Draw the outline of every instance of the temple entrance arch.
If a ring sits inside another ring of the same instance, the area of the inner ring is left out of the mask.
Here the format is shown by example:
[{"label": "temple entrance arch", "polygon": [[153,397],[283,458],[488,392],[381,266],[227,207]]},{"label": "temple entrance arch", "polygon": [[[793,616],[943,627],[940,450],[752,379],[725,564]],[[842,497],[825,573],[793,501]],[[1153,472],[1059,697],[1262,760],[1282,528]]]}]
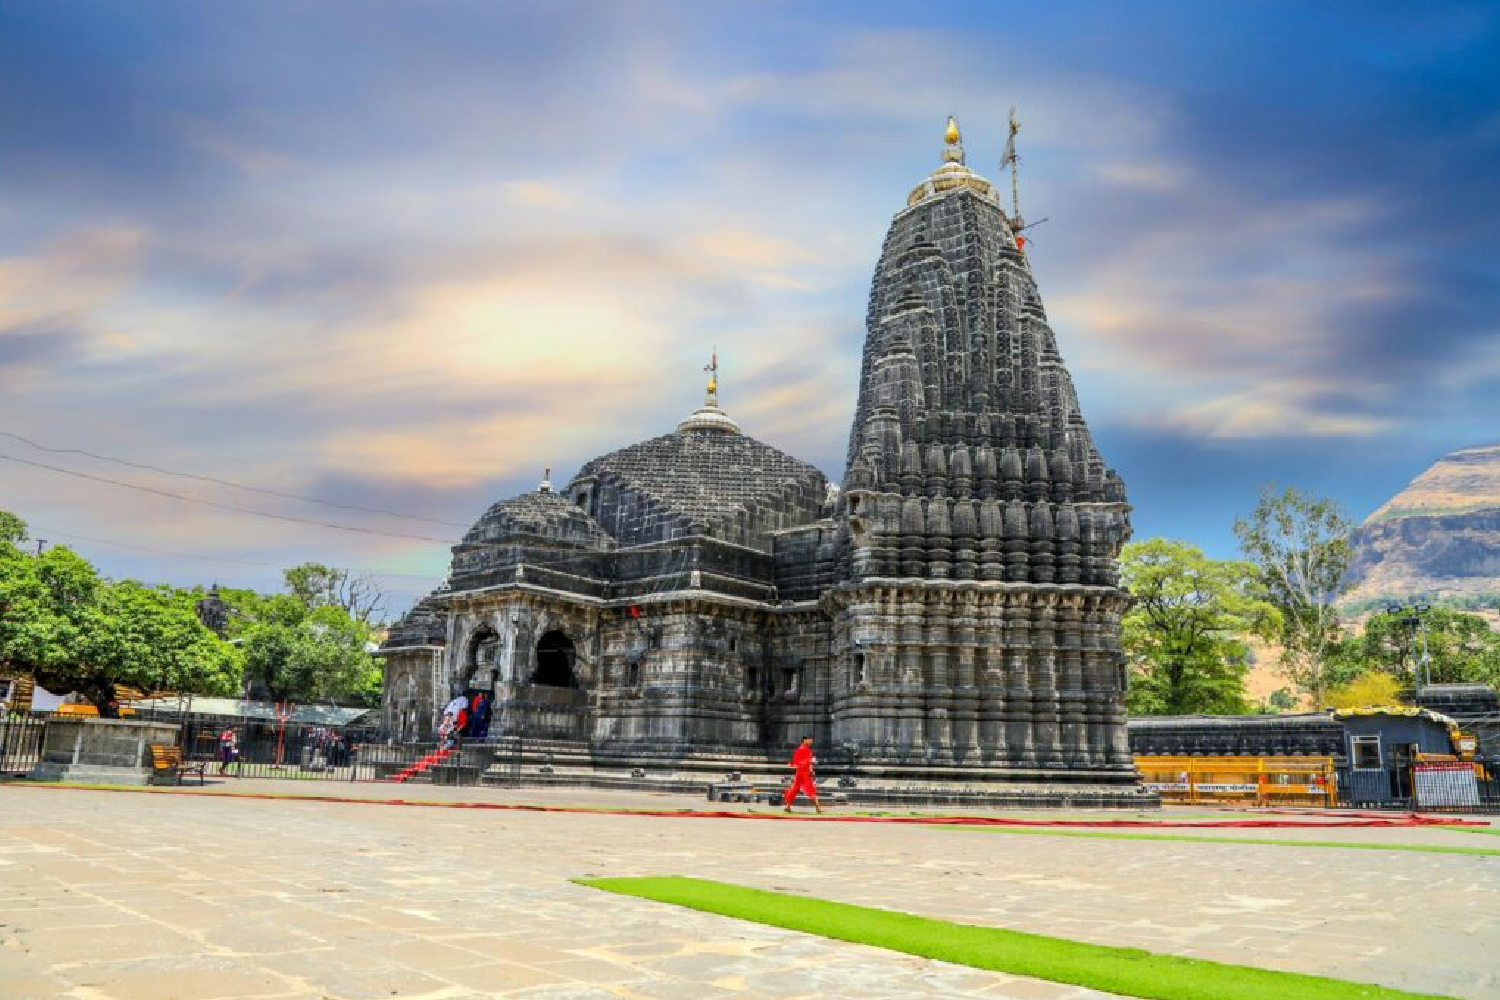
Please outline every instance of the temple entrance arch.
[{"label": "temple entrance arch", "polygon": [[465,647],[465,653],[460,665],[458,680],[463,688],[476,687],[489,688],[493,683],[501,646],[501,637],[492,627],[485,625],[476,629],[471,635]]},{"label": "temple entrance arch", "polygon": [[532,681],[535,685],[558,688],[576,689],[580,686],[575,669],[577,654],[573,641],[563,631],[551,630],[542,635],[536,646],[536,667]]}]

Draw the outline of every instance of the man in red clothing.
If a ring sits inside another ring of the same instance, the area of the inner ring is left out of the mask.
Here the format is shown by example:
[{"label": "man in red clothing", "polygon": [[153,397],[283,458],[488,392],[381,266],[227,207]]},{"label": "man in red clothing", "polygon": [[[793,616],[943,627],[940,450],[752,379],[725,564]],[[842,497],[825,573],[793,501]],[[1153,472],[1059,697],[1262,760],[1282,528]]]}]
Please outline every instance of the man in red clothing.
[{"label": "man in red clothing", "polygon": [[792,813],[792,804],[799,791],[811,799],[816,811],[821,814],[821,810],[812,771],[815,761],[812,750],[813,737],[805,736],[800,745],[794,752],[792,759],[788,766],[794,769],[794,778],[784,794],[784,812]]}]

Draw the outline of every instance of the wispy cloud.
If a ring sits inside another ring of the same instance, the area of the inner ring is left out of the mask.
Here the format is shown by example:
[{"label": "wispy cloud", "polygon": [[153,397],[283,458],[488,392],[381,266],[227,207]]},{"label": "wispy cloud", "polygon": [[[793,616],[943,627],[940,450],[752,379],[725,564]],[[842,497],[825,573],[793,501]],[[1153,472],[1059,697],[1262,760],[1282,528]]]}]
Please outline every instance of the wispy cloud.
[{"label": "wispy cloud", "polygon": [[[1284,462],[1266,477],[1315,480],[1352,439],[1402,440],[1400,455],[1461,444],[1495,391],[1499,282],[1488,246],[1499,207],[1494,14],[1460,4],[1411,18],[1288,10],[1266,22],[1225,9],[1185,25],[1173,9],[994,12],[961,6],[910,16],[886,9],[583,3],[450,7],[440,19],[398,3],[335,3],[304,8],[7,7],[0,18],[0,422],[34,436],[312,492],[380,496],[411,512],[465,521],[501,494],[532,488],[543,466],[562,476],[597,454],[667,430],[701,399],[701,366],[719,345],[726,405],[748,431],[839,474],[855,389],[868,282],[888,217],[936,161],[943,115],[960,115],[971,166],[991,173],[1012,102],[1022,109],[1022,200],[1038,227],[1031,261],[1093,426],[1117,447],[1134,495],[1167,508],[1219,501],[1211,484],[1188,485],[1153,449],[1189,452],[1201,463]],[[201,545],[228,556],[440,569],[443,547],[338,537],[5,470],[3,506],[169,549]],[[118,571],[197,577],[203,567],[111,554]]]}]

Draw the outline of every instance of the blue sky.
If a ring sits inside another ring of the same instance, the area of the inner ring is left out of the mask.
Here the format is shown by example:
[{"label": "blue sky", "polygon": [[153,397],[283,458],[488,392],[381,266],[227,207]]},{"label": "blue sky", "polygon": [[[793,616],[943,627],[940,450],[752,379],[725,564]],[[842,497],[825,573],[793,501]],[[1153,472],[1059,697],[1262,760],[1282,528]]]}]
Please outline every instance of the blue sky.
[{"label": "blue sky", "polygon": [[[701,364],[718,344],[725,405],[749,431],[839,476],[857,380],[867,286],[885,227],[911,187],[937,164],[945,115],[959,116],[971,166],[993,176],[1010,104],[1020,106],[1025,214],[1050,220],[1035,231],[1032,266],[1097,440],[1130,489],[1139,537],[1171,535],[1232,555],[1231,522],[1269,481],[1335,497],[1362,518],[1444,451],[1499,438],[1500,12],[1491,4],[952,4],[218,3],[88,4],[65,2],[0,4],[0,430],[47,444],[465,525],[491,501],[533,487],[547,465],[562,481],[592,456],[667,430],[701,398]],[[0,460],[0,503],[120,576],[272,587],[278,566],[313,558],[383,574],[399,605],[443,575],[444,545],[250,517]],[[0,454],[284,515],[441,538],[461,528],[340,511],[32,448],[0,436]]]}]

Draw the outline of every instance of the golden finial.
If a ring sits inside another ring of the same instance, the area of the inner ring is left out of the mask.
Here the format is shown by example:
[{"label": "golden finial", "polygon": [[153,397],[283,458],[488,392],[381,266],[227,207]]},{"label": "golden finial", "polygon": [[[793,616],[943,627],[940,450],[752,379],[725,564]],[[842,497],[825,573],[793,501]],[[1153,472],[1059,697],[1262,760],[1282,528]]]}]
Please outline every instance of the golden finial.
[{"label": "golden finial", "polygon": [[715,345],[712,355],[710,365],[704,366],[704,371],[710,373],[707,385],[707,405],[717,406],[717,354]]},{"label": "golden finial", "polygon": [[961,165],[964,163],[964,153],[961,143],[960,131],[955,117],[949,115],[944,135],[945,143],[942,160],[946,163],[957,163]]}]

